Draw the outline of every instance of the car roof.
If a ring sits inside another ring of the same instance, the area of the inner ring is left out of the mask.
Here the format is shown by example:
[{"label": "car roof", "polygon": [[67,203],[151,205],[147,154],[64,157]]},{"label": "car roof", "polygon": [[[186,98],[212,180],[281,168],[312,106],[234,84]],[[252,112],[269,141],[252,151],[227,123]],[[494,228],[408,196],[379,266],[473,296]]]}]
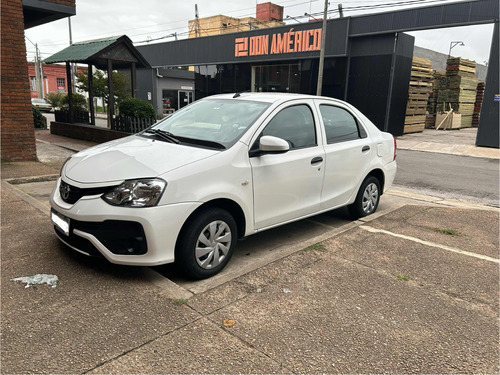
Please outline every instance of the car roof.
[{"label": "car roof", "polygon": [[328,97],[309,95],[305,94],[285,93],[259,92],[241,92],[243,93],[222,94],[210,96],[204,99],[225,99],[260,101],[260,102],[275,103],[284,102],[289,100],[300,99],[317,99],[328,100],[333,101],[339,103],[343,103],[343,101],[336,99]]}]

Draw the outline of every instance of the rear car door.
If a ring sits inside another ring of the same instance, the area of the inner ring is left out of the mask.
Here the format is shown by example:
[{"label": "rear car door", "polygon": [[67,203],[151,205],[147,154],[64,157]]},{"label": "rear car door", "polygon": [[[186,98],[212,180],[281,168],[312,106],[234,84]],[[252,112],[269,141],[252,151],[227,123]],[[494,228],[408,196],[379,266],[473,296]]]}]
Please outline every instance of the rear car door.
[{"label": "rear car door", "polygon": [[345,205],[357,190],[364,177],[368,171],[374,150],[370,137],[359,119],[347,107],[339,103],[317,100],[318,107],[325,134],[325,143],[324,147],[326,160],[325,167],[325,174],[320,209],[322,210]]},{"label": "rear car door", "polygon": [[324,151],[319,142],[317,118],[315,118],[313,108],[312,99],[299,102],[295,101],[279,108],[256,134],[253,144],[252,149],[258,148],[258,140],[261,136],[269,135],[288,140],[291,150],[280,154],[266,154],[249,158],[252,169],[254,198],[254,223],[257,230],[295,219],[316,212],[319,208],[324,172],[323,168],[324,160]]}]

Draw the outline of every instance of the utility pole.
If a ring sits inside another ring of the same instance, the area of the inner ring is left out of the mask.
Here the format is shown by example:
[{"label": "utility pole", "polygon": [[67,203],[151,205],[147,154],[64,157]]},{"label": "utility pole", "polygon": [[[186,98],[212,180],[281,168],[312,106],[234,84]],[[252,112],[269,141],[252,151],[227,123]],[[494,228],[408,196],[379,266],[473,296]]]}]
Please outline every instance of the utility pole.
[{"label": "utility pole", "polygon": [[343,8],[342,3],[340,3],[338,4],[339,18],[343,18],[344,17],[343,12]]},{"label": "utility pole", "polygon": [[40,62],[38,45],[36,43],[35,45],[35,74],[36,78],[37,96],[39,98],[43,98],[43,90],[42,86],[43,76],[41,75],[40,66]]},{"label": "utility pole", "polygon": [[38,99],[39,98],[44,98],[43,74],[42,66],[42,62],[40,56],[40,51],[39,51],[37,43],[33,43],[27,36],[26,38],[34,47],[35,45],[35,60],[34,64],[35,70],[35,82],[37,94]]},{"label": "utility pole", "polygon": [[198,10],[198,6],[199,5],[195,4],[195,37],[199,37],[200,35],[199,17]]},{"label": "utility pole", "polygon": [[325,48],[326,34],[327,22],[328,0],[325,0],[322,26],[321,41],[320,53],[318,73],[317,91],[316,94],[317,96],[321,96],[322,92],[323,72],[324,68]]},{"label": "utility pole", "polygon": [[40,82],[41,98],[45,98],[44,82],[43,63],[41,58],[39,49],[37,47],[38,61],[40,66],[39,68],[40,78]]},{"label": "utility pole", "polygon": [[[72,91],[75,92],[76,92],[75,87],[76,80],[75,79],[75,66],[72,62],[71,64],[71,73]],[[70,47],[73,43],[72,40],[72,36],[71,19],[72,18],[68,17],[69,35],[69,39]]]}]

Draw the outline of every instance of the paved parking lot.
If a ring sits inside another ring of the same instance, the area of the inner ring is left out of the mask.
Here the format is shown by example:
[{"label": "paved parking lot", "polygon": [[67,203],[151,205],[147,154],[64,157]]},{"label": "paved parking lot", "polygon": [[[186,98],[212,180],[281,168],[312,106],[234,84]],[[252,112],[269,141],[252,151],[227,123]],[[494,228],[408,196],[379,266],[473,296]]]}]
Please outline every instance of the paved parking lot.
[{"label": "paved parking lot", "polygon": [[[217,279],[193,283],[173,277],[169,280],[148,269],[116,266],[78,256],[67,250],[56,239],[46,215],[7,189],[2,189],[2,366],[5,373],[59,372],[63,373],[165,373],[308,373],[317,372],[340,373],[380,372],[403,373],[497,373],[498,367],[498,211],[422,205],[406,205],[368,222],[347,222],[340,212],[287,226],[276,232],[242,242],[234,261]],[[59,282],[54,289],[44,285],[27,287],[10,279],[39,273],[57,274]],[[251,270],[252,257],[265,259],[268,253],[271,258]],[[258,251],[258,242],[267,243],[268,249]],[[386,195],[385,200],[402,200],[396,195]]]},{"label": "paved parking lot", "polygon": [[[58,163],[2,165],[2,194],[1,357],[3,373],[373,373],[498,373],[499,316],[498,273],[499,257],[499,209],[462,201],[446,200],[395,189],[382,197],[380,212],[364,220],[351,221],[339,210],[257,235],[241,241],[235,257],[222,273],[209,280],[194,282],[180,278],[173,267],[148,268],[118,266],[77,255],[65,248],[56,238],[48,218],[47,195],[58,169]],[[35,285],[28,287],[11,279],[36,274],[57,275],[57,286]],[[32,176],[42,176],[42,181],[31,180]],[[17,185],[6,182],[15,177]]]}]

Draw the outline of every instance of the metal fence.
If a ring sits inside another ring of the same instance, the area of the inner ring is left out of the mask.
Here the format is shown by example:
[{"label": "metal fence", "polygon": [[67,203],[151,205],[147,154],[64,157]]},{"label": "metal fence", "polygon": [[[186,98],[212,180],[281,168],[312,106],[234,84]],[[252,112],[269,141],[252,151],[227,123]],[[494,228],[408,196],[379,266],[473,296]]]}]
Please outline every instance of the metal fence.
[{"label": "metal fence", "polygon": [[65,110],[56,110],[55,112],[54,110],[55,121],[59,122],[72,123],[77,123],[90,124],[90,117],[89,112],[85,111],[74,111],[73,116],[74,117],[71,121],[69,111]]},{"label": "metal fence", "polygon": [[118,116],[113,118],[111,122],[111,129],[114,130],[131,133],[136,133],[144,130],[152,125],[156,122],[156,119],[142,119],[134,118],[123,116]]}]

